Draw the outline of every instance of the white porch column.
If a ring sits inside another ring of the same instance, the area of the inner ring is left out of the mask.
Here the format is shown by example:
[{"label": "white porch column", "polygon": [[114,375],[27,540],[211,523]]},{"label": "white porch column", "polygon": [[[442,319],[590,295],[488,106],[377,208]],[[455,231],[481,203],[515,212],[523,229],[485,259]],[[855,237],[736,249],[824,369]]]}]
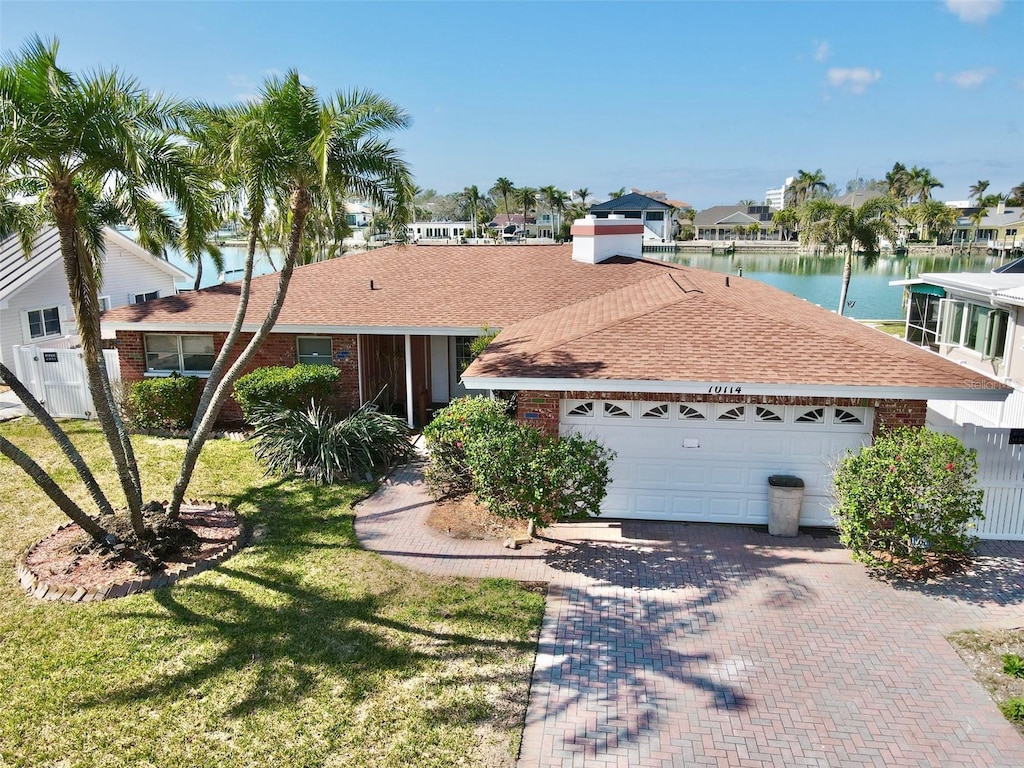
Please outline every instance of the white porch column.
[{"label": "white porch column", "polygon": [[412,428],[414,424],[413,415],[413,380],[412,353],[411,334],[405,334],[405,362],[406,386],[407,394],[406,398],[407,418],[408,427]]}]

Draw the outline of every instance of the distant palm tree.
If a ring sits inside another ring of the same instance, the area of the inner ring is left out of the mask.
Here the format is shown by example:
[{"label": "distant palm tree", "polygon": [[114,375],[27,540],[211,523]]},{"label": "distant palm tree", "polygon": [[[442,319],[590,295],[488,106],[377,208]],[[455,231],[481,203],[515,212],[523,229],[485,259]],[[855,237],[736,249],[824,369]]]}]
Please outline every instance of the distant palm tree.
[{"label": "distant palm tree", "polygon": [[881,238],[895,239],[895,229],[893,222],[899,210],[895,200],[887,196],[880,196],[870,199],[857,209],[822,198],[807,201],[801,212],[801,241],[807,243],[816,243],[822,245],[828,253],[834,253],[840,247],[845,247],[845,255],[838,311],[840,315],[844,314],[852,271],[853,255],[857,246],[861,249],[865,267],[873,266],[879,254]]},{"label": "distant palm tree", "polygon": [[518,203],[522,206],[523,212],[523,231],[525,236],[526,231],[528,211],[536,207],[538,200],[537,190],[530,187],[522,187],[515,191]]},{"label": "distant palm tree", "polygon": [[613,199],[625,196],[627,193],[627,189],[624,187],[620,187],[617,191],[608,192],[609,198]]},{"label": "distant palm tree", "polygon": [[514,184],[508,179],[500,176],[490,190],[490,195],[498,195],[502,198],[504,206],[504,213],[507,215],[511,214],[508,200],[509,196],[513,195],[516,189]]},{"label": "distant palm tree", "polygon": [[741,199],[737,204],[737,205],[745,207],[756,205],[755,201],[751,199]]},{"label": "distant palm tree", "polygon": [[945,186],[935,178],[929,169],[913,166],[910,171],[909,189],[912,194],[916,193],[918,202],[921,203],[927,202],[930,198],[932,189]]},{"label": "distant palm tree", "polygon": [[910,180],[910,173],[903,164],[896,162],[891,171],[886,174],[885,179],[889,195],[897,200],[902,204],[905,204],[911,195]]},{"label": "distant palm tree", "polygon": [[979,180],[969,188],[969,198],[977,201],[981,200],[990,184],[989,180]]},{"label": "distant palm tree", "polygon": [[1020,205],[1024,204],[1024,183],[1021,183],[1011,188],[1007,202],[1016,205]]},{"label": "distant palm tree", "polygon": [[956,216],[956,211],[943,202],[934,200],[928,200],[913,207],[910,211],[911,219],[922,226],[922,240],[930,240],[931,232],[933,228],[945,228],[955,226]]},{"label": "distant palm tree", "polygon": [[782,230],[784,240],[788,241],[791,234],[799,227],[800,216],[796,208],[787,207],[773,213],[772,221],[775,226]]},{"label": "distant palm tree", "polygon": [[827,190],[828,186],[825,175],[820,168],[812,172],[805,171],[801,169],[797,171],[797,176],[793,185],[796,195],[796,205],[799,206],[811,199],[815,198],[823,191]]},{"label": "distant palm tree", "polygon": [[588,188],[582,188],[575,190],[571,193],[576,197],[577,197],[580,204],[585,207],[587,199],[591,194]]},{"label": "distant palm tree", "polygon": [[970,219],[972,223],[971,244],[970,246],[972,249],[977,239],[977,233],[984,218],[988,216],[988,208],[983,207],[970,215]]},{"label": "distant palm tree", "polygon": [[477,219],[481,197],[482,197],[477,186],[473,185],[464,188],[461,197],[463,205],[467,207],[470,215],[473,237],[477,237],[479,233]]}]

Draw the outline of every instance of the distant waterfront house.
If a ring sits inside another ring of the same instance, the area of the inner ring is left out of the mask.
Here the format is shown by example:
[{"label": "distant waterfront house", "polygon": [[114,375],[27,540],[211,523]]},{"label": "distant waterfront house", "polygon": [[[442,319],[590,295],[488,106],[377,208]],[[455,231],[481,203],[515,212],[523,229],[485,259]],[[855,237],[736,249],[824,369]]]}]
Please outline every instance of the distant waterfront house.
[{"label": "distant waterfront house", "polygon": [[410,241],[416,243],[420,242],[429,243],[447,244],[461,241],[467,231],[472,232],[472,222],[464,221],[415,221],[407,225],[407,232]]},{"label": "distant waterfront house", "polygon": [[[16,235],[0,242],[0,360],[14,371],[13,347],[21,345],[73,345],[77,331],[61,254],[59,236],[55,228],[49,227],[40,231],[33,242],[32,252],[27,259]],[[108,227],[104,232],[105,250],[102,257],[101,309],[107,309],[175,295],[177,281],[191,280],[190,275],[167,261],[151,255],[132,240]]]},{"label": "distant waterfront house", "polygon": [[[761,240],[782,240],[782,232],[776,228],[772,220],[775,209],[765,205],[731,205],[729,206],[716,206],[697,212],[694,221],[697,239],[717,241]],[[752,224],[758,228],[754,233]]]},{"label": "distant waterfront house", "polygon": [[344,205],[346,213],[346,221],[348,225],[354,229],[361,229],[369,226],[373,217],[373,212],[370,207],[362,203],[346,201]]},{"label": "distant waterfront house", "polygon": [[968,209],[957,220],[953,236],[953,246],[981,245],[991,251],[1009,253],[1024,248],[1024,207],[1009,207],[1001,202],[995,209],[991,210],[976,222],[975,215],[980,209]]},{"label": "distant waterfront house", "polygon": [[599,218],[607,218],[611,215],[617,215],[627,219],[640,220],[644,225],[644,241],[670,241],[674,236],[675,223],[672,215],[673,207],[667,203],[635,192],[623,196],[590,206],[589,212]]}]

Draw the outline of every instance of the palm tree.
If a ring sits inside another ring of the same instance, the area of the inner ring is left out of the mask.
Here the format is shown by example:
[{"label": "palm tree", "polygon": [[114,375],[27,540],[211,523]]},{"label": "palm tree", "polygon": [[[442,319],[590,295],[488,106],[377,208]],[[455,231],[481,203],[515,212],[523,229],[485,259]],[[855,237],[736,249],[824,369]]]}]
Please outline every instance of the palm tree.
[{"label": "palm tree", "polygon": [[932,229],[937,227],[942,228],[952,227],[956,220],[956,212],[942,201],[928,200],[915,206],[910,211],[911,219],[922,226],[922,240],[930,240]]},{"label": "palm tree", "polygon": [[970,219],[972,223],[971,243],[970,248],[973,248],[974,244],[976,243],[978,231],[983,220],[989,213],[987,208],[983,207],[970,215]]},{"label": "palm tree", "polygon": [[792,186],[794,190],[795,200],[795,205],[798,207],[807,201],[816,197],[824,190],[828,189],[825,175],[820,168],[812,172],[805,171],[801,169],[797,171],[797,176]]},{"label": "palm tree", "polygon": [[834,253],[838,247],[845,247],[845,254],[838,313],[844,315],[852,269],[853,256],[856,246],[860,247],[865,267],[872,266],[879,255],[881,238],[895,239],[895,231],[893,221],[898,212],[898,206],[894,200],[886,195],[870,199],[857,209],[826,199],[815,199],[807,202],[801,212],[801,242],[821,244],[827,252]]},{"label": "palm tree", "polygon": [[505,177],[499,177],[490,191],[490,194],[501,196],[504,207],[504,212],[507,216],[511,213],[508,200],[509,196],[513,195],[516,189],[514,183]]},{"label": "palm tree", "polygon": [[[142,487],[131,443],[114,399],[102,353],[98,293],[103,225],[128,222],[139,231],[139,243],[155,252],[176,235],[168,215],[147,194],[155,189],[174,202],[185,216],[198,219],[209,202],[196,193],[198,170],[189,158],[187,146],[171,137],[170,124],[181,115],[177,105],[151,96],[136,81],[111,70],[77,78],[57,66],[58,44],[34,37],[17,54],[5,56],[0,71],[0,178],[17,178],[20,185],[35,192],[37,216],[22,218],[21,241],[28,246],[34,227],[51,220],[59,232],[63,262],[96,414],[118,473],[136,536],[142,541],[149,537],[141,516]],[[63,511],[68,510],[51,486],[42,485],[38,473],[32,476]]]},{"label": "palm tree", "polygon": [[627,190],[625,187],[621,187],[617,190],[608,193],[609,198],[613,199],[625,196],[627,194]]},{"label": "palm tree", "polygon": [[1021,183],[1011,188],[1006,202],[1016,205],[1020,205],[1024,204],[1024,183]]},{"label": "palm tree", "polygon": [[888,194],[892,197],[904,204],[911,195],[910,182],[910,173],[903,164],[896,162],[891,171],[886,174],[885,181],[888,188]]},{"label": "palm tree", "polygon": [[[408,221],[413,187],[410,171],[396,149],[380,134],[409,125],[405,111],[373,92],[357,90],[338,94],[322,104],[314,88],[300,82],[298,71],[292,70],[282,79],[273,78],[263,85],[260,101],[223,110],[200,106],[195,113],[211,158],[244,187],[250,213],[250,234],[243,282],[235,318],[204,388],[167,514],[176,519],[200,452],[231,389],[272,328],[282,308],[293,270],[299,256],[307,218],[315,207],[335,208],[337,201],[351,195],[367,201],[397,229]],[[242,352],[232,361],[246,315],[257,234],[270,200],[277,200],[279,210],[288,212],[289,234],[276,292],[266,315]]]},{"label": "palm tree", "polygon": [[515,191],[518,203],[522,206],[524,220],[523,225],[524,237],[526,232],[528,211],[536,206],[538,201],[538,195],[536,189],[529,187],[522,187]]},{"label": "palm tree", "polygon": [[588,188],[582,188],[572,191],[572,195],[579,199],[578,200],[579,204],[585,208],[587,199],[591,194]]},{"label": "palm tree", "polygon": [[979,180],[969,188],[969,198],[977,201],[981,200],[990,184],[989,180]]},{"label": "palm tree", "polygon": [[940,188],[945,186],[933,176],[929,169],[913,166],[909,173],[909,189],[912,194],[916,193],[919,204],[926,202],[930,199],[931,190],[935,188]]},{"label": "palm tree", "polygon": [[461,194],[461,200],[464,206],[468,209],[474,238],[479,235],[477,223],[477,218],[480,202],[482,197],[476,184],[465,188]]},{"label": "palm tree", "polygon": [[566,194],[553,185],[542,187],[539,191],[548,208],[551,222],[552,232],[552,237],[556,237],[558,230],[557,221],[560,214],[565,210],[566,198]]},{"label": "palm tree", "polygon": [[775,226],[782,230],[784,240],[788,241],[792,232],[793,232],[799,227],[800,215],[796,209],[791,207],[787,207],[773,213],[772,221]]}]

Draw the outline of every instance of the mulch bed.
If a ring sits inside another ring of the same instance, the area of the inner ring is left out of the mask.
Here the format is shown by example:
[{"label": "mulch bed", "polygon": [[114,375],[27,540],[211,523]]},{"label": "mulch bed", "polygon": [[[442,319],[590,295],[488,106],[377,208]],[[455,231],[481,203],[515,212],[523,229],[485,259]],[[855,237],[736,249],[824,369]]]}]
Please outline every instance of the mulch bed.
[{"label": "mulch bed", "polygon": [[471,493],[461,496],[444,498],[436,501],[427,521],[428,526],[457,539],[499,540],[526,535],[527,521],[502,518],[494,514]]},{"label": "mulch bed", "polygon": [[145,574],[132,562],[118,556],[105,547],[92,546],[90,537],[76,524],[70,522],[60,526],[51,534],[32,547],[18,563],[18,576],[23,587],[34,597],[41,599],[83,602],[121,597],[141,591],[167,585],[207,569],[227,558],[243,545],[244,522],[235,511],[215,502],[193,502],[181,506],[180,522],[197,536],[195,546],[167,557],[156,570]]}]

